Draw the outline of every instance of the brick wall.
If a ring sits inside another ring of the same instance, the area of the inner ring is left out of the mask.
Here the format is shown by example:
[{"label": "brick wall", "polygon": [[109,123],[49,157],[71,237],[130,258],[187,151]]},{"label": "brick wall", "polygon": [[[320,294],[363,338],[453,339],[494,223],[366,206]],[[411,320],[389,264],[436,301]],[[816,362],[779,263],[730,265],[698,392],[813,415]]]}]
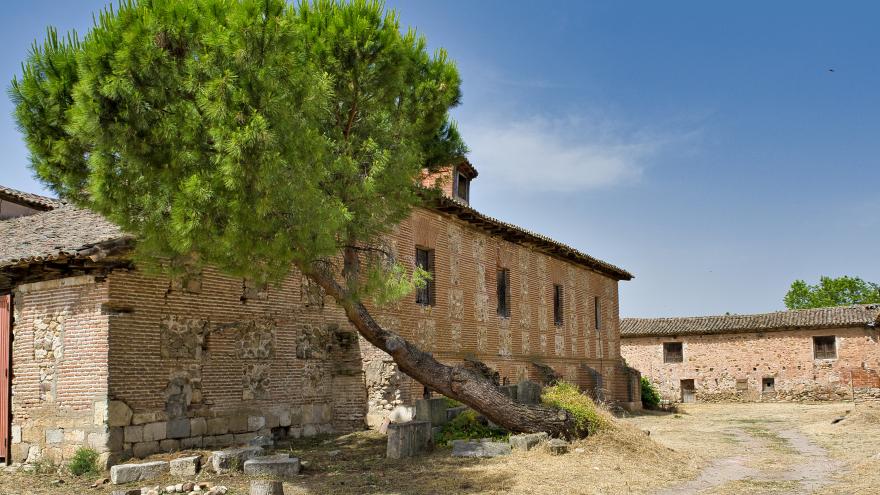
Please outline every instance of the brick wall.
[{"label": "brick wall", "polygon": [[12,390],[12,462],[34,461],[43,458],[59,463],[70,458],[78,447],[89,446],[107,455],[110,433],[106,425],[107,391],[108,319],[101,310],[108,297],[106,282],[95,282],[94,277],[83,276],[17,286],[13,298],[14,316],[12,354],[13,371]]},{"label": "brick wall", "polygon": [[[665,399],[680,400],[680,380],[694,379],[697,401],[839,400],[852,398],[854,391],[857,399],[880,398],[880,346],[877,329],[852,328],[810,329],[736,334],[683,336],[679,338],[644,337],[623,339],[621,351],[628,364],[638,369],[658,386]],[[812,336],[836,336],[837,359],[814,359]],[[683,363],[663,363],[663,342],[683,342]],[[763,393],[761,384],[764,378],[773,378],[773,392]]]}]

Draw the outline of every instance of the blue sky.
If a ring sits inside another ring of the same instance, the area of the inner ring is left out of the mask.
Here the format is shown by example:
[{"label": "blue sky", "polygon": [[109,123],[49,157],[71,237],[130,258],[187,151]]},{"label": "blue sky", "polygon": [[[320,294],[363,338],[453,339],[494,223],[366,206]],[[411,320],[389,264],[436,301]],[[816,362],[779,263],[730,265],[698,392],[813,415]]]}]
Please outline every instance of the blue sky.
[{"label": "blue sky", "polygon": [[[554,237],[635,273],[635,280],[621,283],[622,316],[660,316],[757,312],[783,309],[782,298],[792,280],[849,274],[880,282],[880,138],[879,5],[873,2],[605,2],[431,1],[392,1],[404,24],[417,27],[434,47],[445,47],[458,64],[463,78],[463,105],[454,111],[480,174],[472,187],[472,204],[484,212]],[[0,76],[7,88],[34,38],[42,37],[47,25],[84,31],[104,1],[13,2],[5,7],[0,29]],[[27,153],[13,122],[8,97],[0,99],[0,144],[3,150],[1,183],[24,190],[41,191],[27,168]]]}]

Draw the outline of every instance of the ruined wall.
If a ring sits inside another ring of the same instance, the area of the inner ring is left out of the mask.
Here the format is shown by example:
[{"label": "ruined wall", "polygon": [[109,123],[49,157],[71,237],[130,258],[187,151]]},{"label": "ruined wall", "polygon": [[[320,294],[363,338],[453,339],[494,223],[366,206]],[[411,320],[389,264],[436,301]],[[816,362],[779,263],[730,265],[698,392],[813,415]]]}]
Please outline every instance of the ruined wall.
[{"label": "ruined wall", "polygon": [[[392,307],[374,310],[382,324],[414,341],[441,361],[459,364],[465,357],[476,357],[500,373],[502,381],[515,383],[523,379],[544,380],[543,372],[534,363],[550,366],[557,375],[577,383],[606,400],[628,402],[630,372],[622,370],[619,352],[618,282],[603,275],[519,245],[496,238],[456,218],[425,210],[416,210],[412,216],[400,224],[390,239],[390,248],[404,265],[413,267],[416,246],[434,250],[436,306],[425,307],[415,303],[415,296],[407,297]],[[422,396],[422,386],[399,374],[389,357],[365,344],[364,348],[371,363],[366,366],[372,424],[396,404]],[[498,267],[510,270],[510,317],[502,317],[497,314],[496,275]],[[563,285],[564,319],[562,326],[555,326],[553,319],[553,284]],[[595,325],[594,297],[600,300],[601,325],[597,330]],[[602,377],[591,382],[588,376]]]},{"label": "ruined wall", "polygon": [[[665,399],[681,400],[680,381],[684,379],[694,379],[697,401],[841,400],[851,398],[854,390],[857,398],[880,398],[880,346],[877,329],[861,328],[837,328],[716,335],[683,336],[678,338],[644,337],[623,339],[621,351],[628,364],[638,369],[658,386]],[[813,359],[813,336],[830,336],[837,336],[837,359]],[[663,363],[663,342],[682,342],[684,355],[683,363]],[[774,378],[774,392],[762,393],[762,378]]]},{"label": "ruined wall", "polygon": [[87,275],[18,286],[13,296],[12,389],[12,436],[11,463],[32,462],[40,459],[61,463],[71,458],[77,448],[85,446],[97,450],[107,459],[109,449],[116,440],[107,425],[107,387],[108,321],[104,305],[108,299],[107,284]]},{"label": "ruined wall", "polygon": [[189,448],[208,448],[244,443],[262,434],[268,437],[311,436],[320,433],[345,432],[363,428],[366,409],[366,398],[358,338],[334,304],[325,304],[323,295],[298,275],[291,276],[279,286],[257,287],[243,280],[221,275],[208,267],[200,273],[192,273],[175,280],[133,272],[115,271],[107,280],[115,313],[110,320],[110,368],[109,391],[111,406],[123,412],[111,427],[122,432],[121,457],[142,457],[155,452]]}]

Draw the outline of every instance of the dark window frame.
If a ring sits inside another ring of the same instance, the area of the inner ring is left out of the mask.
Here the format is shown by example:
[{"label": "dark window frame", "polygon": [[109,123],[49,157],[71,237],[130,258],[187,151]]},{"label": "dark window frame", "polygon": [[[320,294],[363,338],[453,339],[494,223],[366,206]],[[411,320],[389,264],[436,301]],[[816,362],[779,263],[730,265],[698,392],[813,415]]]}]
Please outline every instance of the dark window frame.
[{"label": "dark window frame", "polygon": [[469,203],[470,179],[461,172],[457,170],[456,174],[455,187],[455,196],[460,199],[464,201]]},{"label": "dark window frame", "polygon": [[511,314],[511,306],[510,271],[508,268],[498,267],[496,274],[496,286],[497,308],[497,314],[503,318],[509,318]]},{"label": "dark window frame", "polygon": [[832,335],[824,335],[822,336],[813,336],[812,340],[813,342],[813,351],[814,359],[822,359],[826,360],[831,359],[837,359],[837,355],[836,336]]},{"label": "dark window frame", "polygon": [[422,306],[436,306],[436,290],[435,255],[435,250],[426,247],[416,246],[415,261],[415,265],[430,273],[432,277],[426,283],[425,287],[416,289],[416,303]]},{"label": "dark window frame", "polygon": [[563,286],[559,284],[554,284],[553,293],[553,308],[554,322],[555,326],[560,327],[564,326],[564,295]]},{"label": "dark window frame", "polygon": [[[683,342],[663,342],[663,362],[666,364],[670,364],[683,363]],[[677,347],[677,350],[673,350],[674,347]]]},{"label": "dark window frame", "polygon": [[598,296],[594,296],[594,320],[595,328],[597,332],[601,330],[601,301]]},{"label": "dark window frame", "polygon": [[775,377],[763,377],[761,382],[762,386],[762,393],[770,393],[775,392]]}]

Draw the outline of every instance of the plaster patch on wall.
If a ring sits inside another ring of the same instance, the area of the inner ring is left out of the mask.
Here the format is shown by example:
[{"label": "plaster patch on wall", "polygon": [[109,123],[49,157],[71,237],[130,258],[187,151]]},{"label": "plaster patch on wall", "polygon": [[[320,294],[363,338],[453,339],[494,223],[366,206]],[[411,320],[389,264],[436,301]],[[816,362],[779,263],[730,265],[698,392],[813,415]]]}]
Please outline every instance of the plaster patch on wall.
[{"label": "plaster patch on wall", "polygon": [[421,319],[417,322],[416,329],[416,343],[421,350],[431,352],[435,350],[436,332],[436,321],[433,319]]},{"label": "plaster patch on wall", "polygon": [[499,345],[498,354],[501,356],[512,356],[512,340],[509,319],[505,318],[501,320],[499,331]]},{"label": "plaster patch on wall", "polygon": [[275,353],[276,324],[273,320],[252,320],[245,322],[240,326],[238,338],[236,341],[236,354],[239,359],[266,359],[274,357]]},{"label": "plaster patch on wall", "polygon": [[532,310],[529,295],[529,289],[530,273],[529,273],[531,253],[524,248],[519,250],[518,260],[519,266],[520,294],[520,302],[519,319],[521,334],[521,346],[523,355],[531,353],[531,341],[530,337],[532,322]]},{"label": "plaster patch on wall", "polygon": [[459,322],[453,322],[450,324],[451,332],[451,340],[452,348],[453,352],[457,352],[461,351],[461,344],[462,324]]},{"label": "plaster patch on wall", "polygon": [[542,355],[546,355],[547,349],[547,335],[542,333],[540,336],[540,351]]},{"label": "plaster patch on wall", "polygon": [[464,304],[463,299],[463,290],[460,288],[453,288],[449,290],[448,299],[448,318],[456,320],[463,320],[463,310]]},{"label": "plaster patch on wall", "polygon": [[324,299],[325,293],[323,289],[309,278],[304,275],[301,278],[301,291],[300,298],[306,308],[317,309],[323,309],[324,305]]},{"label": "plaster patch on wall", "polygon": [[56,397],[57,373],[57,364],[63,358],[64,350],[64,327],[66,315],[62,314],[49,314],[37,319],[33,324],[34,334],[34,340],[33,344],[35,361],[39,364],[39,399],[43,401],[54,402]]},{"label": "plaster patch on wall", "polygon": [[563,332],[562,334],[562,329],[557,329],[555,336],[555,347],[554,351],[557,356],[563,356],[565,349],[565,338]]},{"label": "plaster patch on wall", "polygon": [[477,331],[477,352],[486,352],[488,347],[487,342],[487,330],[485,326],[478,326]]},{"label": "plaster patch on wall", "polygon": [[303,370],[302,387],[304,396],[312,399],[325,396],[329,393],[328,386],[330,379],[326,371],[323,363],[314,361],[310,361],[305,363]]},{"label": "plaster patch on wall", "polygon": [[[338,325],[333,324],[323,325],[313,325],[309,323],[302,323],[299,325],[296,343],[296,356],[300,359],[324,359],[328,358],[332,345],[332,336],[334,331],[338,329]],[[396,328],[388,328],[392,331]]]}]

